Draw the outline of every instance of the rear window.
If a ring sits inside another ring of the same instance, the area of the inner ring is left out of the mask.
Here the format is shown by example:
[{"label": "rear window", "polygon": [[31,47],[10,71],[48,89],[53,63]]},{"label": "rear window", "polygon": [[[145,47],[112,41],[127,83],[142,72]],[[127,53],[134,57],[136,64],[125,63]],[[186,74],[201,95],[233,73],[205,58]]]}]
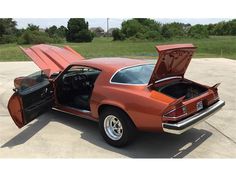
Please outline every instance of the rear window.
[{"label": "rear window", "polygon": [[111,82],[114,83],[132,84],[146,84],[148,83],[152,73],[155,65],[153,64],[144,64],[146,65],[141,65],[125,68],[120,70],[112,77]]}]

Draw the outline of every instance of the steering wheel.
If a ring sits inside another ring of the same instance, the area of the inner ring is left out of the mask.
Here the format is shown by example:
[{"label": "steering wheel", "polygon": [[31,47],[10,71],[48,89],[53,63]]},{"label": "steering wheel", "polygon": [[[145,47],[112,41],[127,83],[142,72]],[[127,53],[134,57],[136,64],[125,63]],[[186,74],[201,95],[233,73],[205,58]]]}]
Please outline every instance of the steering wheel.
[{"label": "steering wheel", "polygon": [[88,78],[87,79],[87,75],[83,74],[79,74],[75,75],[72,79],[72,85],[73,89],[77,89],[75,90],[80,89],[81,89],[85,87],[86,87],[86,83]]}]

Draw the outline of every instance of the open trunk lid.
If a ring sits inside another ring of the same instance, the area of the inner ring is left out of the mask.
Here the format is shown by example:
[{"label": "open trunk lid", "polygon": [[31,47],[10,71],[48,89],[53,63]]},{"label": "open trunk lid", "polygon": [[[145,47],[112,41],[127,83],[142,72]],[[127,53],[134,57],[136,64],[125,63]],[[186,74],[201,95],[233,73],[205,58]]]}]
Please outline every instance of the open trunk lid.
[{"label": "open trunk lid", "polygon": [[150,79],[149,84],[149,85],[153,85],[156,81],[166,78],[170,77],[181,76],[183,77],[190,62],[193,54],[196,48],[191,44],[176,44],[172,45],[164,45],[156,46],[156,48],[159,54],[158,60],[156,64]]},{"label": "open trunk lid", "polygon": [[77,62],[85,58],[71,48],[67,46],[60,48],[59,47],[42,44],[39,45],[35,45],[25,49],[21,47],[20,47],[25,54],[34,61],[34,62],[40,69],[44,71],[45,74],[49,77],[54,73],[59,72],[63,70],[69,65],[72,63]]}]

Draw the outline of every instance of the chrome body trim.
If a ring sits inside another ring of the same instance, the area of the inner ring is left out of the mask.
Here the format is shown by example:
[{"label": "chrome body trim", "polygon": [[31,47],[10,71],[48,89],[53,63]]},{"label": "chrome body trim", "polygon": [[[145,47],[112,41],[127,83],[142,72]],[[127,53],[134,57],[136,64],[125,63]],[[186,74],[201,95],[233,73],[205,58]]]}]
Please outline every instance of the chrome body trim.
[{"label": "chrome body trim", "polygon": [[168,80],[180,78],[179,79],[184,78],[181,76],[170,76],[172,77],[168,77],[155,81],[155,83],[157,83],[162,82]]},{"label": "chrome body trim", "polygon": [[162,125],[163,131],[168,133],[175,134],[180,134],[186,131],[194,126],[199,123],[205,120],[210,116],[211,116],[220,110],[225,104],[225,102],[221,100],[218,101],[209,107],[183,120],[176,123],[162,123]]},{"label": "chrome body trim", "polygon": [[[52,106],[52,110],[58,111],[64,113],[68,114],[81,118],[83,118],[97,122],[98,120],[91,118],[88,116],[84,117],[86,116],[80,116],[76,114],[72,113],[68,111],[66,111],[53,107]],[[90,112],[91,111],[83,110],[77,109],[83,113],[85,113],[89,114]]]},{"label": "chrome body trim", "polygon": [[162,82],[167,80],[176,79],[183,79],[183,77],[181,76],[170,76],[172,77],[168,77],[158,80],[157,79],[154,83],[150,83],[150,84],[146,86],[149,87],[154,85],[154,84]]}]

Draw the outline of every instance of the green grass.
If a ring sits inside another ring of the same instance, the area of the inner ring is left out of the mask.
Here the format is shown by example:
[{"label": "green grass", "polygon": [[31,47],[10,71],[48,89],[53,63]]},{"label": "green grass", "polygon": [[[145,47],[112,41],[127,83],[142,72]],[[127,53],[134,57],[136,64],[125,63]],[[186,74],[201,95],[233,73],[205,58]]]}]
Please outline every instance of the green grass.
[{"label": "green grass", "polygon": [[[102,57],[115,57],[120,56],[120,57],[143,58],[156,58],[157,54],[154,46],[160,44],[183,43],[192,43],[198,47],[197,51],[193,57],[199,58],[208,57],[223,57],[232,59],[236,59],[236,36],[211,36],[210,38],[204,39],[175,39],[163,41],[156,42],[146,41],[112,41],[112,38],[96,38],[90,43],[71,43],[59,44],[58,46],[68,45],[80,53],[87,58]],[[0,46],[0,61],[21,61],[28,60],[26,56],[22,52],[19,48],[17,44],[5,44]],[[22,47],[28,47],[27,45]]]}]

